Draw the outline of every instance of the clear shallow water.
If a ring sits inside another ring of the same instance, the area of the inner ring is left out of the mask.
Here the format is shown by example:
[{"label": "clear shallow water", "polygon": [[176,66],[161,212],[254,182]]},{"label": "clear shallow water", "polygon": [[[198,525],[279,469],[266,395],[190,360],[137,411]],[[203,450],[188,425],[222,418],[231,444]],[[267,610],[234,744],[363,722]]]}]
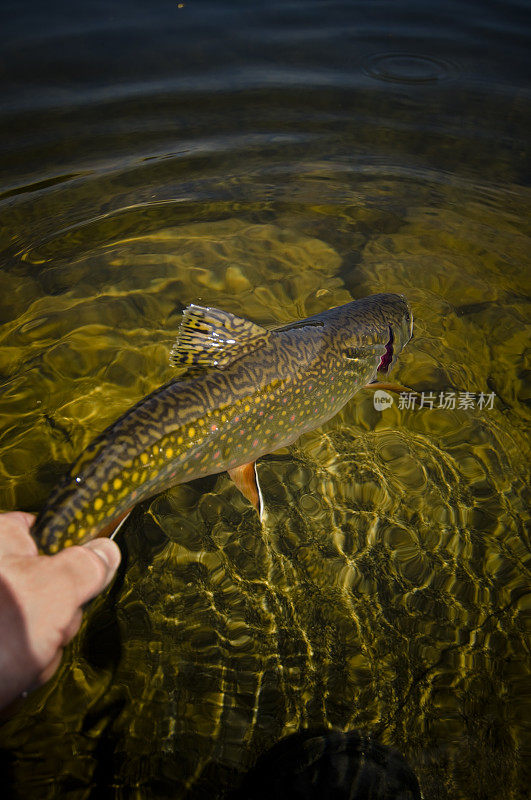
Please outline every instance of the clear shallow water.
[{"label": "clear shallow water", "polygon": [[299,728],[323,725],[370,732],[402,752],[419,777],[426,798],[525,797],[524,686],[529,661],[523,616],[529,588],[526,490],[529,464],[526,346],[529,266],[529,93],[525,69],[530,40],[528,3],[407,3],[189,3],[85,4],[73,13],[58,3],[39,8],[30,3],[3,5],[0,214],[0,506],[37,510],[63,469],[97,432],[140,397],[172,375],[166,360],[187,302],[215,305],[264,323],[286,322],[376,291],[401,291],[414,306],[415,336],[400,358],[397,379],[420,390],[495,393],[493,409],[374,409],[371,396],[358,396],[334,421],[258,465],[269,515],[263,528],[225,475],[177,487],[137,510],[121,538],[124,566],[110,593],[94,604],[56,679],[29,699],[0,730],[0,742],[13,796],[222,797],[265,748]]}]

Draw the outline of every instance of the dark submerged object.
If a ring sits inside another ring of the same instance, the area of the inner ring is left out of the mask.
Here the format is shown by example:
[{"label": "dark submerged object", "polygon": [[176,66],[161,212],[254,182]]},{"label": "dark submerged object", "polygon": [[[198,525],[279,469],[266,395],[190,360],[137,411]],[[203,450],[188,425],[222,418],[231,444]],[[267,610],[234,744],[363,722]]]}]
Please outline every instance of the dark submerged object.
[{"label": "dark submerged object", "polygon": [[401,754],[391,748],[377,742],[357,731],[344,732],[322,728],[299,732],[280,741],[258,759],[254,767],[246,774],[240,787],[227,796],[226,800],[422,800],[418,779]]}]

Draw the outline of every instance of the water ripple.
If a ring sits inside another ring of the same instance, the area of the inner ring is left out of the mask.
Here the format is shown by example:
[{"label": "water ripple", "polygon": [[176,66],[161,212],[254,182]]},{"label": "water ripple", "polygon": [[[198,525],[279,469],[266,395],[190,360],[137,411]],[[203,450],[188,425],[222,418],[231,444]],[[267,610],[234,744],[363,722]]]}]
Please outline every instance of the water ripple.
[{"label": "water ripple", "polygon": [[457,65],[446,59],[425,55],[402,52],[385,52],[372,55],[366,58],[363,65],[364,72],[371,77],[384,81],[408,84],[419,84],[439,82],[448,79],[458,72]]}]

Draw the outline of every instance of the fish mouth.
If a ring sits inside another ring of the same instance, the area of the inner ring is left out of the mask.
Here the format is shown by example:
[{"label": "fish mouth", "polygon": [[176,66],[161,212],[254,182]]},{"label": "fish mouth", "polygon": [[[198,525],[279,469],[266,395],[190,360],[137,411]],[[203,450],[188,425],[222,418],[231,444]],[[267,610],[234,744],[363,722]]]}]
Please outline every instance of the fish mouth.
[{"label": "fish mouth", "polygon": [[381,357],[380,362],[378,368],[377,368],[379,372],[387,372],[389,367],[392,362],[394,354],[394,337],[393,332],[391,327],[389,325],[389,339],[385,346],[385,353]]}]

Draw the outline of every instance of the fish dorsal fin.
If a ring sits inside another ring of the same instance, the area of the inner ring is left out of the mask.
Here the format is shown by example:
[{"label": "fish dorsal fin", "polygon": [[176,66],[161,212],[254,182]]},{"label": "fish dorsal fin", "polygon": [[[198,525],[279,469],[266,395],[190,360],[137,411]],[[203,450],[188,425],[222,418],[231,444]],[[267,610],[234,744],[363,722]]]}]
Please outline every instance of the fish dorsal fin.
[{"label": "fish dorsal fin", "polygon": [[179,334],[170,354],[170,365],[178,367],[216,367],[222,369],[234,361],[262,346],[268,341],[270,334],[266,329],[248,320],[218,309],[201,307],[192,304],[184,310]]}]

